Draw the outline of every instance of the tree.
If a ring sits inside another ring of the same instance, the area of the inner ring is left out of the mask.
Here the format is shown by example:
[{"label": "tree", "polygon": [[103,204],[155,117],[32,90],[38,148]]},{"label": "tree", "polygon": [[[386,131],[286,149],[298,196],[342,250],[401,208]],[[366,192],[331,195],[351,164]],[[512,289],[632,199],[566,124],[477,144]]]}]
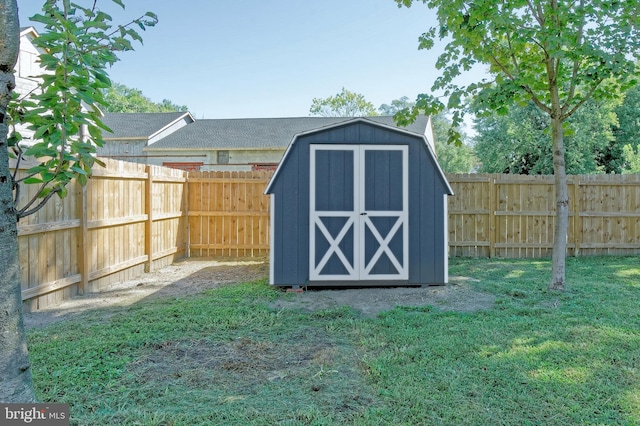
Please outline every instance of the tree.
[{"label": "tree", "polygon": [[[448,130],[451,126],[451,121],[446,117],[445,113],[442,112],[431,116],[435,142],[435,146],[438,162],[444,172],[451,173],[468,173],[472,171],[476,161],[471,148],[465,143],[458,146],[448,144]],[[406,95],[391,101],[391,104],[382,104],[379,108],[380,113],[384,115],[395,115],[405,109],[410,109],[416,106],[415,102],[410,101]]]},{"label": "tree", "polygon": [[388,104],[382,104],[378,109],[381,114],[390,116],[394,115],[400,111],[407,108],[411,108],[416,104],[410,100],[407,96],[403,96],[398,99],[392,100],[390,105]]},{"label": "tree", "polygon": [[342,87],[342,91],[334,96],[330,96],[324,99],[318,98],[313,98],[310,110],[311,115],[316,115],[328,117],[352,117],[377,116],[378,114],[373,104],[367,101],[363,95],[351,92]]},{"label": "tree", "polygon": [[636,146],[635,151],[631,143],[623,146],[623,153],[625,161],[625,169],[622,173],[640,173],[640,143]]},{"label": "tree", "polygon": [[623,146],[624,168],[623,173],[640,173],[640,136],[640,86],[636,86],[625,93],[624,100],[615,111],[618,118],[618,125],[614,129],[614,133],[618,146]]},{"label": "tree", "polygon": [[[432,123],[434,134],[436,148],[437,160],[444,172],[449,173],[470,173],[473,169],[477,161],[474,155],[472,148],[465,142],[459,146],[453,145],[447,143],[448,131],[451,125],[451,121],[447,119],[445,113],[440,113],[432,116]],[[462,139],[467,140],[466,135]]]},{"label": "tree", "polygon": [[[39,59],[44,70],[40,91],[20,103],[11,105],[9,101],[14,87],[13,72],[18,52],[19,40],[19,26],[16,0],[0,0],[0,333],[3,339],[0,348],[0,402],[30,402],[35,400],[22,318],[21,289],[17,245],[17,219],[35,212],[54,195],[62,197],[66,195],[66,184],[75,179],[84,185],[96,160],[93,154],[102,142],[101,130],[106,129],[95,106],[105,106],[101,91],[111,84],[105,69],[117,61],[117,53],[132,49],[132,40],[142,40],[133,26],[143,29],[156,23],[157,17],[150,12],[126,25],[112,25],[110,16],[97,8],[97,0],[89,1],[89,6],[85,7],[67,0],[46,0],[42,13],[30,18],[44,25],[45,30],[33,43],[45,50]],[[28,177],[19,179],[9,166],[10,155],[19,164],[25,157],[40,163],[28,170]],[[22,184],[35,184],[39,186],[38,196],[22,206],[15,205]],[[13,131],[7,139],[8,128],[18,124],[28,127],[35,132],[35,143],[25,145],[19,133]],[[123,8],[122,0],[111,0]]]},{"label": "tree", "polygon": [[169,100],[165,99],[159,103],[155,103],[145,96],[139,89],[131,88],[119,83],[115,83],[110,87],[102,91],[106,102],[105,112],[142,113],[171,112],[184,112],[188,111],[187,106],[174,104]]},{"label": "tree", "polygon": [[0,402],[30,402],[36,399],[32,388],[21,308],[20,273],[18,258],[17,227],[7,146],[7,110],[15,84],[13,70],[17,60],[19,49],[19,25],[16,0],[0,0],[0,332],[2,336],[2,345],[0,345]]},{"label": "tree", "polygon": [[[553,174],[553,156],[549,136],[549,117],[532,103],[523,106],[512,106],[504,116],[496,113],[479,117],[474,124],[476,132],[474,149],[481,163],[480,171],[487,173],[536,174]],[[565,135],[566,153],[566,168],[568,174],[621,173],[623,164],[622,147],[618,145],[613,135],[612,126],[616,125],[615,102],[604,102],[600,103],[590,100],[567,121],[569,128]]]},{"label": "tree", "polygon": [[[453,111],[453,126],[461,123],[472,98],[480,111],[507,112],[509,106],[532,102],[550,119],[550,141],[552,145],[556,211],[551,279],[549,289],[565,290],[565,268],[569,202],[566,177],[564,133],[566,121],[590,99],[609,99],[637,83],[636,61],[640,53],[640,4],[634,1],[580,0],[569,2],[558,0],[529,0],[507,1],[483,0],[421,0],[437,12],[438,26],[432,27],[420,37],[420,49],[434,48],[436,38],[448,41],[435,65],[441,72],[431,91],[444,90],[448,109]],[[397,115],[398,122],[410,120],[421,111],[431,113],[445,108],[445,104],[433,95],[418,95],[416,107]],[[469,84],[457,84],[457,76],[480,65],[488,66],[488,78]],[[399,7],[410,7],[415,0],[395,0]],[[451,142],[462,143],[454,130],[450,138]]]}]

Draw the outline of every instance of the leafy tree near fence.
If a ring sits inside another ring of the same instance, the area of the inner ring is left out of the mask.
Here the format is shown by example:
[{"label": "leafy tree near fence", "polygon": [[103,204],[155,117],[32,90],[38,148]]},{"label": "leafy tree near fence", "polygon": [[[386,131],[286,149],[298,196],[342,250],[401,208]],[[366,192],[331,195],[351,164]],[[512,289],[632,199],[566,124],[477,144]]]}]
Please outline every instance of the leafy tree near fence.
[{"label": "leafy tree near fence", "polygon": [[[537,174],[553,174],[553,160],[552,147],[549,143],[549,117],[532,103],[522,106],[511,107],[507,114],[485,114],[476,119],[475,125],[474,150],[482,165],[480,171],[484,173]],[[567,174],[622,173],[624,159],[621,144],[616,141],[612,129],[618,123],[614,110],[619,101],[597,103],[591,99],[567,121],[572,129],[565,136],[566,154],[565,158]]]},{"label": "leafy tree near fence", "polygon": [[187,112],[189,108],[185,105],[178,105],[166,99],[158,103],[152,101],[143,94],[141,90],[135,88],[131,88],[119,83],[114,83],[110,87],[103,90],[106,104],[104,108],[105,112],[140,113],[177,112]]},{"label": "leafy tree near fence", "polygon": [[[435,63],[441,73],[431,89],[435,92],[443,89],[447,105],[431,94],[418,95],[416,107],[395,115],[400,124],[411,120],[421,112],[432,114],[447,108],[453,112],[453,127],[461,124],[471,102],[475,104],[480,112],[491,111],[506,113],[511,105],[523,105],[530,101],[549,118],[556,197],[556,214],[551,278],[549,289],[565,290],[565,267],[568,224],[568,194],[564,137],[568,119],[588,101],[609,99],[637,84],[637,60],[640,56],[640,4],[635,1],[581,0],[570,2],[559,0],[523,0],[503,2],[492,0],[421,0],[437,14],[438,25],[430,28],[420,38],[420,48],[429,49],[434,47],[436,39],[446,40],[446,47]],[[488,78],[469,84],[458,84],[457,77],[477,66],[488,66]],[[460,135],[454,129],[450,134],[450,141],[461,144]],[[412,5],[415,0],[395,0],[399,7]]]},{"label": "leafy tree near fence", "polygon": [[[435,145],[438,162],[445,173],[470,173],[473,169],[477,161],[470,146],[464,143],[459,146],[452,146],[447,143],[448,131],[451,125],[451,121],[447,118],[445,113],[442,112],[431,117],[435,141]],[[404,109],[409,109],[415,107],[415,102],[409,100],[408,96],[402,96],[401,98],[392,100],[390,104],[382,104],[379,108],[380,114],[393,116]],[[468,138],[464,137],[465,141]]]},{"label": "leafy tree near fence", "polygon": [[330,117],[354,117],[377,116],[378,112],[372,103],[366,100],[364,95],[352,92],[342,87],[341,93],[325,98],[313,98],[310,110],[311,115]]},{"label": "leafy tree near fence", "polygon": [[[40,55],[41,66],[46,70],[42,78],[41,90],[19,103],[11,103],[11,93],[15,85],[13,71],[19,50],[19,24],[16,0],[0,0],[0,332],[3,340],[0,346],[0,402],[29,402],[35,400],[31,377],[22,316],[20,273],[18,261],[17,220],[35,212],[54,196],[65,197],[66,185],[74,179],[84,185],[96,160],[94,156],[96,147],[102,143],[101,131],[106,128],[102,122],[97,107],[104,106],[105,102],[101,91],[112,85],[105,69],[118,60],[117,53],[133,49],[133,41],[143,41],[137,31],[156,24],[158,18],[150,12],[126,25],[114,25],[110,16],[97,8],[97,1],[87,1],[85,6],[66,0],[46,0],[42,13],[30,18],[44,25],[45,31],[33,42],[46,52]],[[9,166],[10,155],[18,164],[27,157],[39,164],[28,170],[28,177],[19,179]],[[38,196],[19,207],[15,204],[22,184],[35,184],[39,186]],[[22,124],[35,132],[35,142],[26,145],[19,133],[9,130],[15,124]],[[110,0],[123,8],[122,0]]]}]

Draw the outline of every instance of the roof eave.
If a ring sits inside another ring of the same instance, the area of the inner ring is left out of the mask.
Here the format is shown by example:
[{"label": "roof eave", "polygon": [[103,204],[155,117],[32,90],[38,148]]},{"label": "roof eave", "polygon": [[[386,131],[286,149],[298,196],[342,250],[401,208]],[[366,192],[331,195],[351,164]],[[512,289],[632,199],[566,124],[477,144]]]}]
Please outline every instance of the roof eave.
[{"label": "roof eave", "polygon": [[165,130],[186,117],[190,118],[191,122],[195,122],[195,119],[191,114],[189,111],[186,112],[159,129],[147,137],[150,141],[152,139],[156,136],[161,133]]},{"label": "roof eave", "polygon": [[152,145],[143,148],[144,151],[209,151],[213,150],[218,151],[218,150],[235,151],[279,151],[286,150],[287,147],[284,146],[280,147],[159,147]]}]

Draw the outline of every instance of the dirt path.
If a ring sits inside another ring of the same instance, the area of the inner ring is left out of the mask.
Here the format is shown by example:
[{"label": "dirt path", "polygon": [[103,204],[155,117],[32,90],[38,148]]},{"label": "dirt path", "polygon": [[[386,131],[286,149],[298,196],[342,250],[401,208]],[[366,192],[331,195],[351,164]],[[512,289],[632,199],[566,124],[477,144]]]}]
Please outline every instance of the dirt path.
[{"label": "dirt path", "polygon": [[[108,289],[98,293],[89,293],[63,302],[56,306],[24,314],[26,328],[42,327],[57,322],[74,318],[98,308],[115,312],[146,298],[171,297],[180,297],[199,293],[204,290],[230,284],[254,281],[268,277],[268,259],[262,258],[245,261],[216,259],[189,259],[141,276],[137,279],[114,284]],[[315,311],[347,305],[361,312],[363,316],[374,317],[383,311],[389,310],[399,305],[409,307],[432,306],[445,310],[472,311],[491,308],[494,301],[494,296],[474,291],[469,284],[471,279],[464,277],[450,277],[450,285],[412,288],[372,288],[337,290],[311,290],[281,298],[272,304],[272,308],[279,310],[286,309],[301,309],[307,311]]]}]

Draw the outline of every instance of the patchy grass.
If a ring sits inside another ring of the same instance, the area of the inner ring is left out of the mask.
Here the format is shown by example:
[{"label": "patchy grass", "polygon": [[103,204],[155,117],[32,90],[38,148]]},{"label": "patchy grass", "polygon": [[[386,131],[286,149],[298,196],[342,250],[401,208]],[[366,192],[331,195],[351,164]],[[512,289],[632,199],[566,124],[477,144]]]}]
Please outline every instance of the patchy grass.
[{"label": "patchy grass", "polygon": [[71,403],[72,424],[183,425],[206,424],[306,425],[521,424],[640,424],[640,259],[629,257],[568,259],[568,290],[563,293],[547,292],[550,261],[451,259],[450,275],[470,277],[474,290],[496,296],[494,308],[472,312],[443,311],[435,307],[399,307],[373,318],[364,318],[348,307],[311,312],[269,308],[275,299],[296,298],[260,282],[224,287],[192,297],[141,302],[100,322],[100,311],[83,318],[28,332],[36,390],[43,401]]}]

